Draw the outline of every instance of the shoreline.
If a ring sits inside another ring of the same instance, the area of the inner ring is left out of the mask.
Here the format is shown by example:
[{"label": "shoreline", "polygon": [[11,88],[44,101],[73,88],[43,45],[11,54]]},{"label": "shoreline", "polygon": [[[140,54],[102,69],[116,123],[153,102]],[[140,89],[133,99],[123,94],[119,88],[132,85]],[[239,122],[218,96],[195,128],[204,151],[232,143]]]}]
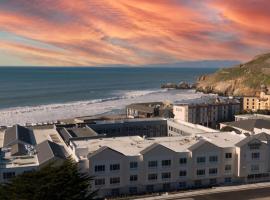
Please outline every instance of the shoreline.
[{"label": "shoreline", "polygon": [[192,99],[197,99],[203,96],[210,96],[200,93],[196,93],[195,90],[166,90],[152,93],[148,93],[144,95],[138,96],[134,96],[106,101],[101,101],[93,103],[89,103],[89,101],[82,101],[70,103],[62,104],[54,104],[43,106],[29,107],[9,108],[11,109],[0,110],[0,126],[10,126],[15,124],[19,124],[23,125],[27,123],[31,124],[38,123],[46,123],[61,120],[87,116],[95,116],[106,115],[106,113],[110,113],[114,114],[113,110],[120,112],[124,110],[126,106],[132,103],[151,102],[155,100],[162,101],[168,100],[174,102]]}]

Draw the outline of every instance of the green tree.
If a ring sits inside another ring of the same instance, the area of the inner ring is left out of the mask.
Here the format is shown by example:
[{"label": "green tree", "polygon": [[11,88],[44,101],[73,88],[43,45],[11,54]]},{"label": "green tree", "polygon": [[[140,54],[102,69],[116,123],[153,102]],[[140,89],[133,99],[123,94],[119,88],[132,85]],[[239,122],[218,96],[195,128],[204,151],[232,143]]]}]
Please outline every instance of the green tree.
[{"label": "green tree", "polygon": [[8,183],[4,184],[0,186],[0,199],[3,200],[89,200],[94,198],[97,192],[90,192],[91,190],[90,184],[92,179],[87,174],[79,172],[77,164],[73,160],[69,158],[60,165],[56,165],[52,163],[44,167],[37,171],[27,173],[19,175],[14,178]]}]

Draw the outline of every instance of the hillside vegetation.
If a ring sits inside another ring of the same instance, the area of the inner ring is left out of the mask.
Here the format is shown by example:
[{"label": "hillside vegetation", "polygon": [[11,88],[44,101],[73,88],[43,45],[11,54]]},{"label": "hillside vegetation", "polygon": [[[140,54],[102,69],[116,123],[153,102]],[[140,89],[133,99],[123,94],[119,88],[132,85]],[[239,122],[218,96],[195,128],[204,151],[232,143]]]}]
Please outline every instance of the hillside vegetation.
[{"label": "hillside vegetation", "polygon": [[224,95],[245,96],[249,96],[258,95],[260,90],[260,86],[263,84],[270,87],[270,53],[257,56],[252,60],[246,63],[238,65],[228,68],[221,69],[214,73],[215,74],[204,75],[198,78],[196,89],[200,91],[207,93],[218,93]]}]

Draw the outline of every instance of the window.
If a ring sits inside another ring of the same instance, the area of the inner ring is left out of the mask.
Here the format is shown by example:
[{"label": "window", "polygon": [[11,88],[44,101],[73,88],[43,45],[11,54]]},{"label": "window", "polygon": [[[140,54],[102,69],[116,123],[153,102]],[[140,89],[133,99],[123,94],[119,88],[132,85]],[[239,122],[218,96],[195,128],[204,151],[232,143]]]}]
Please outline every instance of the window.
[{"label": "window", "polygon": [[3,175],[3,179],[10,179],[14,177],[15,177],[15,172],[4,172]]},{"label": "window", "polygon": [[216,162],[218,161],[218,156],[210,156],[209,158],[209,162],[213,162],[211,163]]},{"label": "window", "polygon": [[111,190],[111,195],[114,196],[119,196],[120,192],[121,191],[117,188]]},{"label": "window", "polygon": [[162,160],[162,167],[166,167],[171,166],[171,160]]},{"label": "window", "polygon": [[114,177],[110,178],[110,184],[119,184],[120,182],[120,177]]},{"label": "window", "polygon": [[169,172],[164,172],[166,173],[162,173],[162,179],[170,179],[171,177],[171,173]]},{"label": "window", "polygon": [[110,167],[110,171],[116,171],[120,170],[120,164],[111,164]]},{"label": "window", "polygon": [[254,144],[249,144],[249,148],[252,150],[255,150],[260,149],[261,144],[259,143],[252,143]]},{"label": "window", "polygon": [[231,183],[232,181],[230,177],[228,177],[224,179],[224,182],[227,183]]},{"label": "window", "polygon": [[95,184],[96,186],[105,185],[105,179],[103,178],[101,179],[95,179]]},{"label": "window", "polygon": [[209,172],[210,175],[217,174],[218,169],[216,168],[211,168],[210,167]]},{"label": "window", "polygon": [[147,185],[146,187],[146,191],[149,192],[153,192],[154,190],[154,186],[152,185]]},{"label": "window", "polygon": [[187,174],[186,170],[182,170],[179,172],[179,176],[182,177],[187,175]]},{"label": "window", "polygon": [[105,170],[105,165],[96,165],[95,168],[95,172],[104,172]]},{"label": "window", "polygon": [[170,190],[170,186],[171,188],[170,183],[164,183],[163,186],[163,190],[166,191]]},{"label": "window", "polygon": [[180,164],[183,165],[187,163],[187,158],[180,158],[179,161]]},{"label": "window", "polygon": [[157,174],[148,174],[148,180],[157,180],[158,176]]},{"label": "window", "polygon": [[203,169],[199,169],[201,170],[197,170],[197,175],[200,176],[204,176],[205,174],[205,170]]},{"label": "window", "polygon": [[251,171],[254,172],[255,171],[259,171],[259,165],[251,165]]},{"label": "window", "polygon": [[256,160],[260,159],[260,153],[258,152],[253,153],[251,154],[252,160]]},{"label": "window", "polygon": [[202,186],[202,181],[200,180],[195,180],[194,183],[195,187],[199,187]]},{"label": "window", "polygon": [[136,175],[130,175],[130,182],[134,182],[138,180],[138,176]]},{"label": "window", "polygon": [[151,168],[156,168],[158,166],[158,162],[156,161],[149,161],[148,163],[148,167]]},{"label": "window", "polygon": [[129,193],[132,194],[136,194],[137,192],[137,187],[130,187],[129,189]]},{"label": "window", "polygon": [[205,163],[205,157],[197,157],[197,163]]},{"label": "window", "polygon": [[225,170],[226,172],[231,171],[231,165],[225,165]]},{"label": "window", "polygon": [[134,161],[132,162],[130,162],[130,169],[137,169],[138,167],[138,163]]},{"label": "window", "polygon": [[217,179],[213,178],[215,179],[209,179],[209,184],[212,185],[216,185],[217,183]]},{"label": "window", "polygon": [[231,159],[232,157],[232,153],[225,153],[225,158],[227,159]]},{"label": "window", "polygon": [[179,182],[179,188],[185,188],[186,186],[186,182]]}]

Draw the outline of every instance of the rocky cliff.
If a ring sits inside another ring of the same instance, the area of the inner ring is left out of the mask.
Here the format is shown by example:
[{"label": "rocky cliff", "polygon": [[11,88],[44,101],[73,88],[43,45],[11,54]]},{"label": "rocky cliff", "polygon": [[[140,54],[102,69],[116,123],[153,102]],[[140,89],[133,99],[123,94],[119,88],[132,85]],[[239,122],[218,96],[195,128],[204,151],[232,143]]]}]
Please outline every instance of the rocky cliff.
[{"label": "rocky cliff", "polygon": [[238,65],[228,68],[221,69],[216,72],[212,74],[206,75],[199,77],[197,83],[196,87],[197,91],[201,91],[205,93],[217,93],[222,95],[247,96],[253,96],[259,94],[261,85],[263,84],[270,88],[270,53],[257,56],[252,60],[246,63]]}]

